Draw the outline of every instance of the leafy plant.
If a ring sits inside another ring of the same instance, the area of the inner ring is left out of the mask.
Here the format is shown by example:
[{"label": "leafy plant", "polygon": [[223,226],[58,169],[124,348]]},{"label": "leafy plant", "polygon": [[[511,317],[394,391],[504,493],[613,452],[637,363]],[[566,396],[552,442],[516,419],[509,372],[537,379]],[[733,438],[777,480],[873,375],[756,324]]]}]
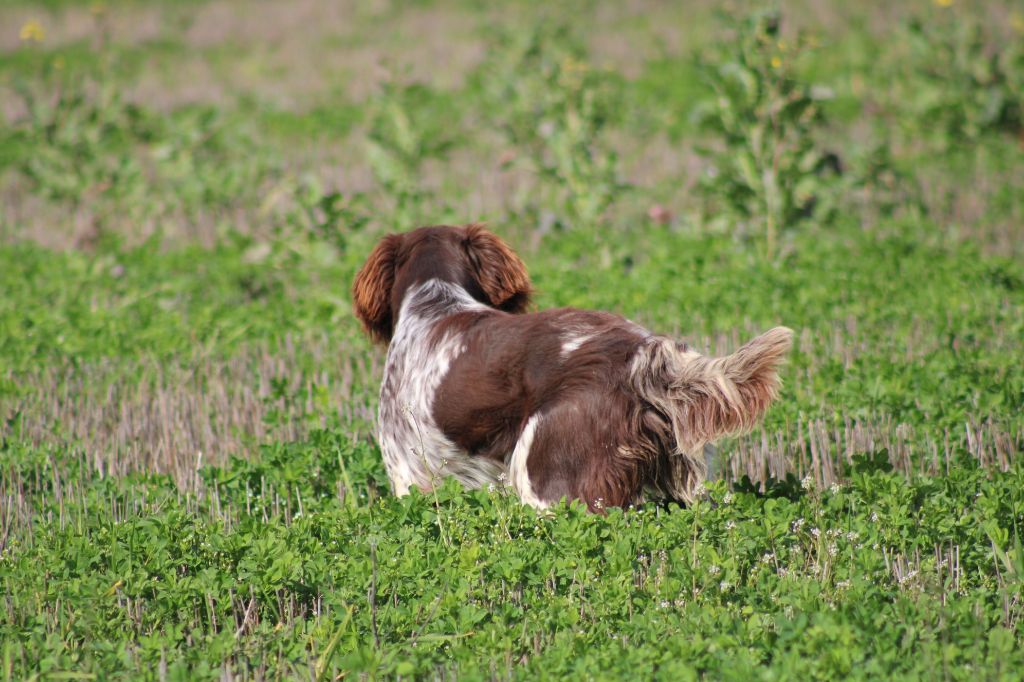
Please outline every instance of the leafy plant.
[{"label": "leafy plant", "polygon": [[366,197],[361,194],[349,196],[337,191],[326,191],[318,179],[311,176],[303,177],[291,190],[293,203],[286,216],[288,226],[302,233],[329,243],[342,253],[349,247],[349,240],[353,233],[360,231],[369,221]]},{"label": "leafy plant", "polygon": [[797,75],[796,65],[810,44],[802,34],[791,43],[782,37],[782,17],[778,11],[764,11],[738,19],[726,18],[732,33],[700,61],[703,73],[715,96],[698,108],[694,114],[702,131],[711,135],[714,145],[704,144],[697,148],[712,162],[700,185],[708,197],[716,201],[714,205],[747,222],[763,237],[765,252],[771,258],[777,253],[779,236],[793,230],[806,220],[827,221],[834,206],[829,192],[830,182],[841,170],[837,156],[825,150],[818,139],[826,119],[821,105],[832,96],[828,89],[802,82]]},{"label": "leafy plant", "polygon": [[1024,125],[1024,49],[1019,38],[1006,37],[958,8],[948,8],[937,16],[915,17],[907,22],[902,33],[911,51],[897,89],[898,106],[907,112],[907,122],[917,133],[944,145],[966,140],[974,140],[987,132],[1019,133]]},{"label": "leafy plant", "polygon": [[580,228],[600,225],[607,210],[626,187],[620,176],[617,155],[609,148],[604,134],[612,113],[603,75],[587,63],[584,52],[565,23],[534,24],[530,30],[498,33],[491,47],[491,57],[482,70],[488,105],[496,110],[505,136],[514,149],[525,154],[530,167],[545,185],[551,183],[558,188],[557,200],[561,220],[567,225]]},{"label": "leafy plant", "polygon": [[[430,90],[418,85],[399,85],[389,82],[384,84],[371,109],[367,145],[367,152],[370,166],[383,194],[394,202],[393,219],[396,225],[405,228],[420,224],[425,220],[433,223],[432,217],[426,214],[425,205],[430,196],[423,179],[423,164],[430,158],[443,158],[451,146],[451,130],[431,124],[424,115],[423,109],[431,98]],[[447,125],[453,122],[446,119]]]}]

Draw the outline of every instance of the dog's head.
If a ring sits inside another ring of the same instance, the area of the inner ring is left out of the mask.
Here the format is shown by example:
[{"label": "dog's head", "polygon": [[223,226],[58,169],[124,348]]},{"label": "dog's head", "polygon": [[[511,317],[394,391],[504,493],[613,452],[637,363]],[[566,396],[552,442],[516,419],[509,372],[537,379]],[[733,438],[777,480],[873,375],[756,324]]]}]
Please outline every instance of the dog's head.
[{"label": "dog's head", "polygon": [[515,253],[498,237],[481,226],[475,224],[464,226],[441,226],[423,227],[408,233],[388,235],[379,242],[357,275],[353,285],[354,308],[357,316],[372,339],[386,344],[391,339],[405,293],[413,285],[435,279],[459,285],[475,299],[494,308],[514,313],[522,312],[528,305],[531,292],[531,285],[524,265]]}]

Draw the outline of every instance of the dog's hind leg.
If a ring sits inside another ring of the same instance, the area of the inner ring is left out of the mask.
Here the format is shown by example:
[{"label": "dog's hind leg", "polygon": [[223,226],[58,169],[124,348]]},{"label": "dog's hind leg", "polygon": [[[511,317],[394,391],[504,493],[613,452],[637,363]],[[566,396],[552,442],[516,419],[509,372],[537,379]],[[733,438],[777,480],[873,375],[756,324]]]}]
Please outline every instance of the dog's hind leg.
[{"label": "dog's hind leg", "polygon": [[656,465],[657,452],[653,443],[646,444],[621,431],[620,425],[627,422],[625,415],[612,414],[605,397],[593,400],[567,400],[536,413],[529,418],[509,461],[509,472],[512,485],[524,503],[542,509],[564,498],[582,500],[593,512],[612,506],[625,506],[640,500],[649,468]]}]

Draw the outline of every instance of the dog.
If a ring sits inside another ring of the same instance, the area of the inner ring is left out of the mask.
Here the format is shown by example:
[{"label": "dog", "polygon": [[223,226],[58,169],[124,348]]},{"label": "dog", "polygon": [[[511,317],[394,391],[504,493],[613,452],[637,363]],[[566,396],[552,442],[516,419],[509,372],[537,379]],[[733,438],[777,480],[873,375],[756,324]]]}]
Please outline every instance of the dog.
[{"label": "dog", "polygon": [[779,391],[778,368],[791,346],[792,331],[782,326],[769,330],[726,357],[710,358],[613,313],[566,308],[526,313],[533,290],[524,264],[506,243],[477,223],[464,226],[431,226],[382,238],[358,273],[353,284],[354,311],[371,339],[388,346],[379,403],[377,437],[395,494],[404,496],[413,486],[428,492],[449,475],[469,488],[508,484],[525,504],[544,509],[564,498],[583,501],[590,510],[634,505],[652,497],[691,505],[702,489],[707,470],[703,448],[722,436],[751,428],[767,410]]}]

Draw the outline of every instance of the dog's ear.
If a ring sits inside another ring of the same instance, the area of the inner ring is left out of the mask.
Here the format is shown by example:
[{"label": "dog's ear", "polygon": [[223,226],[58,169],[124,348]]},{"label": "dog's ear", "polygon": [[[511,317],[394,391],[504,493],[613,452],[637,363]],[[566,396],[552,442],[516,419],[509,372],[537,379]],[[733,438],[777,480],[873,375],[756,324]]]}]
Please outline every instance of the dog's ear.
[{"label": "dog's ear", "polygon": [[391,295],[395,280],[397,251],[402,241],[402,235],[386,235],[375,247],[354,280],[352,291],[355,313],[366,331],[373,341],[387,344],[390,340],[393,332],[393,313],[391,309]]},{"label": "dog's ear", "polygon": [[505,311],[515,313],[523,312],[529,304],[532,287],[524,264],[511,248],[497,236],[477,224],[473,224],[466,227],[466,248],[480,286],[491,305]]}]

